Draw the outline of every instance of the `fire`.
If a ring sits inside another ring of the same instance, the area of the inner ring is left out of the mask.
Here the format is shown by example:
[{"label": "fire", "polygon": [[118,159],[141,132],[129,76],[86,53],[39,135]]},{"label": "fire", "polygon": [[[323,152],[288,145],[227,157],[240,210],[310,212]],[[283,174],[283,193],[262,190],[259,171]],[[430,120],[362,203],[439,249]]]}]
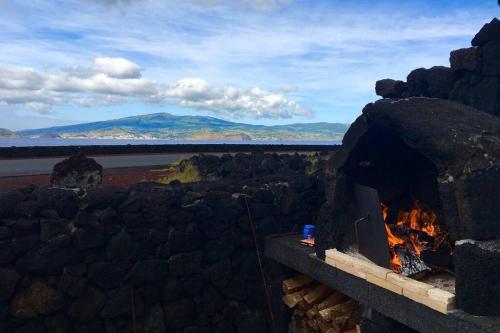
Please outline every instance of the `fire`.
[{"label": "fire", "polygon": [[388,242],[391,253],[391,268],[401,273],[402,267],[401,261],[398,255],[398,251],[412,251],[419,256],[423,250],[438,250],[441,244],[447,238],[447,233],[443,226],[438,221],[437,215],[433,211],[424,210],[419,207],[418,202],[415,202],[413,208],[409,211],[402,210],[398,212],[396,224],[387,223],[388,213],[388,207],[382,203],[382,213],[387,233]]}]

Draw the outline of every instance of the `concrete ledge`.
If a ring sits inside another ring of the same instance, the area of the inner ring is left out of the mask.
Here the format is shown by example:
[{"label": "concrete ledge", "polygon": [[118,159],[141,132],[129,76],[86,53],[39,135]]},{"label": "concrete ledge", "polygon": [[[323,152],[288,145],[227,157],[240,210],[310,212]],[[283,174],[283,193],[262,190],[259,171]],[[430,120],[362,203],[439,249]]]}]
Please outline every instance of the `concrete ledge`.
[{"label": "concrete ledge", "polygon": [[450,332],[457,333],[479,333],[500,332],[500,317],[483,317],[473,316],[460,310],[452,310],[446,316],[423,305],[367,282],[357,277],[341,271],[317,258],[313,248],[300,245],[301,234],[295,234],[269,236],[266,240],[265,255],[270,258],[301,273],[308,275],[314,279],[335,289],[387,316],[420,332],[429,333],[437,332],[442,333]]}]

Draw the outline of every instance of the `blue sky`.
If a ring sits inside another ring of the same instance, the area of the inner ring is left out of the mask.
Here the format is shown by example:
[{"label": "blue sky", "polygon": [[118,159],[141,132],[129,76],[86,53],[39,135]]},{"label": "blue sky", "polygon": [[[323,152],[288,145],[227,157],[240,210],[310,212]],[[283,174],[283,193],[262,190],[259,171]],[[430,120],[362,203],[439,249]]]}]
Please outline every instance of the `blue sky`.
[{"label": "blue sky", "polygon": [[374,81],[384,78],[404,79],[413,68],[448,65],[449,51],[470,45],[470,41],[478,30],[500,12],[496,0],[359,1],[343,0],[189,0],[184,1],[170,0],[44,0],[19,1],[0,0],[0,111],[2,115],[1,127],[20,129],[110,119],[126,116],[159,112],[168,112],[180,115],[208,115],[235,121],[260,124],[276,124],[323,121],[348,123],[356,119],[364,105],[378,98],[374,94]]}]

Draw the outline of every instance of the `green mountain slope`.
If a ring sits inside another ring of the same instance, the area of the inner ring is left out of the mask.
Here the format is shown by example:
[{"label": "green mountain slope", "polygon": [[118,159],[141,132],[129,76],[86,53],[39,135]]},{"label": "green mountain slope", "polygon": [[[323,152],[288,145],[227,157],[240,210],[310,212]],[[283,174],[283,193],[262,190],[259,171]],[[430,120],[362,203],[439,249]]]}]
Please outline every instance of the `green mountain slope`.
[{"label": "green mountain slope", "polygon": [[148,115],[136,116],[113,120],[47,128],[19,131],[18,134],[29,137],[53,137],[58,136],[64,138],[104,138],[127,139],[182,139],[187,140],[191,139],[206,140],[212,139],[241,140],[340,140],[350,125],[337,123],[319,123],[282,125],[274,126],[254,125],[231,122],[211,117],[197,116],[175,116],[168,113],[157,113]]},{"label": "green mountain slope", "polygon": [[0,138],[18,138],[19,136],[14,132],[7,129],[1,128],[0,129]]}]

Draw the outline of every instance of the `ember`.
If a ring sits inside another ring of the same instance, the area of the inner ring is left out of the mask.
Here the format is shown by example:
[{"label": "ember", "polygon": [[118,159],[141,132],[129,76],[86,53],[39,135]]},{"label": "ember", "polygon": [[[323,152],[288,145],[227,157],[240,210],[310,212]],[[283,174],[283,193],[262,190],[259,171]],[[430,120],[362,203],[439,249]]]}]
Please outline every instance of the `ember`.
[{"label": "ember", "polygon": [[448,234],[444,226],[439,223],[436,213],[421,208],[416,200],[411,210],[400,210],[395,221],[388,221],[388,205],[382,204],[382,212],[391,254],[391,260],[390,265],[392,269],[405,275],[411,275],[430,269],[421,258],[421,254],[425,251],[431,251],[435,252],[439,251],[444,242],[448,246],[447,255],[451,255],[452,251],[448,239]]}]

